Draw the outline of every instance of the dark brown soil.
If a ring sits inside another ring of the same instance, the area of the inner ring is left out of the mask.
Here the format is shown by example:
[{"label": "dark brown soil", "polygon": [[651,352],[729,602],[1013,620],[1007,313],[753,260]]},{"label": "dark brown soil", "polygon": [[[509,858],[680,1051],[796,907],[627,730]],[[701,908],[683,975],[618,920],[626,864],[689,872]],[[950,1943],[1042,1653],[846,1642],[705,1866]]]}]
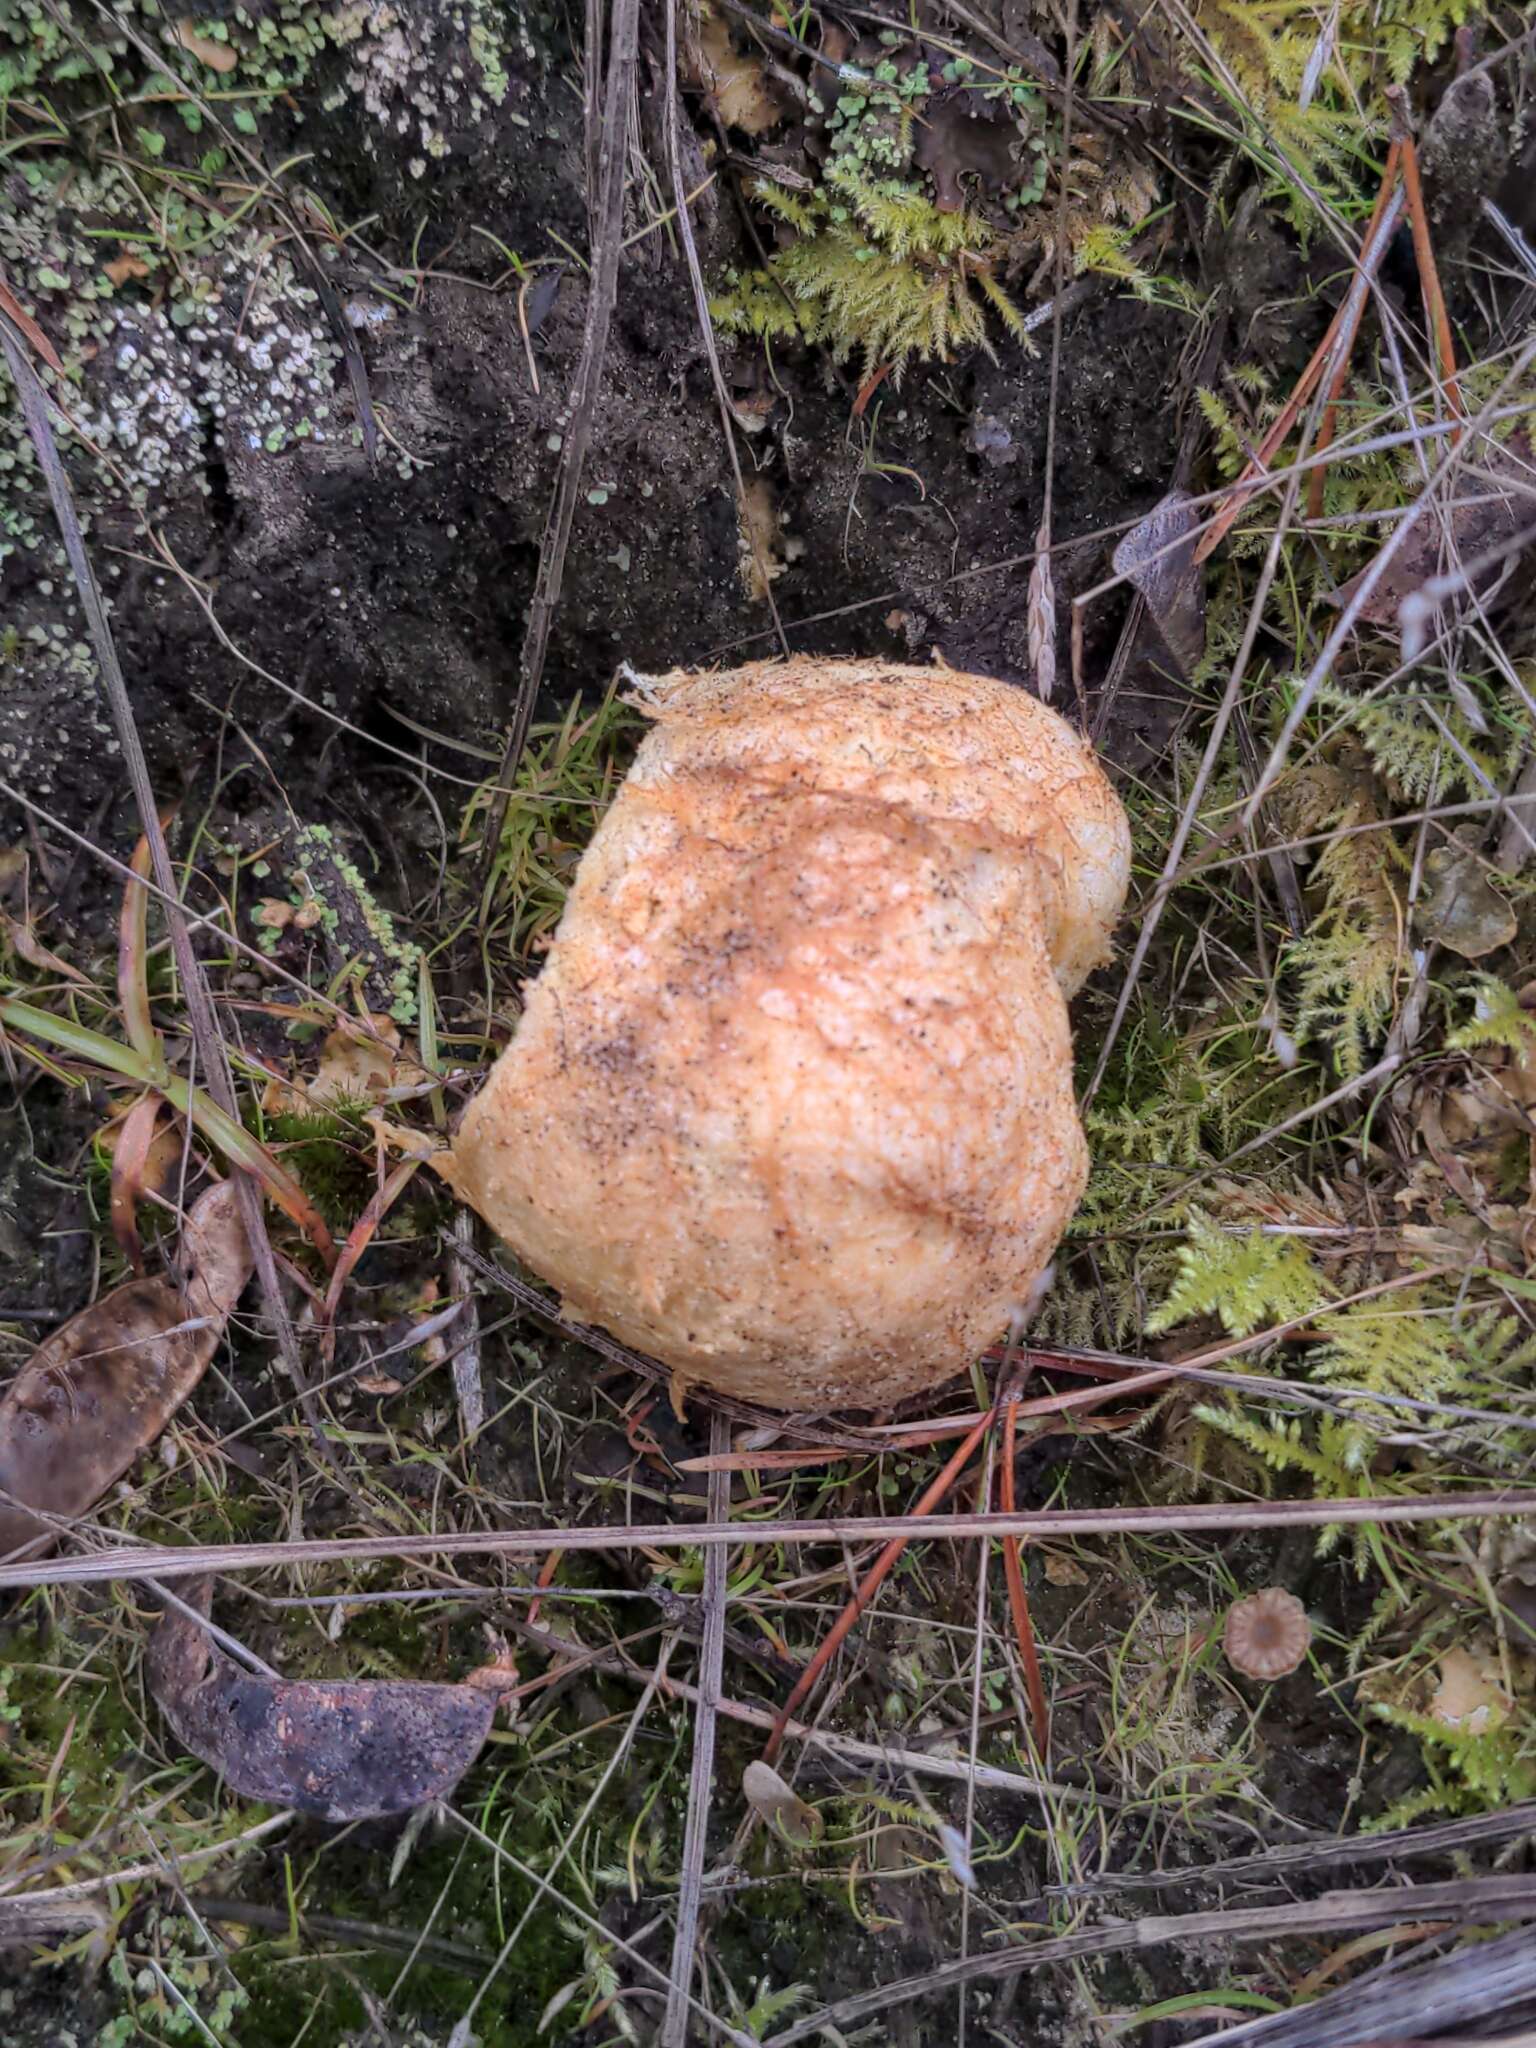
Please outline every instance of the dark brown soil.
[{"label": "dark brown soil", "polygon": [[[329,277],[361,339],[372,402],[389,433],[372,470],[351,430],[357,407],[334,345],[305,395],[329,383],[330,431],[266,447],[266,398],[228,318],[191,331],[154,323],[155,370],[194,414],[147,493],[146,509],[180,563],[206,589],[229,646],[176,575],[149,561],[136,510],[97,465],[71,457],[143,736],[164,794],[176,797],[222,763],[258,755],[302,815],[381,760],[334,721],[417,747],[396,714],[493,751],[507,719],[582,327],[585,281],[559,245],[585,241],[579,101],[557,81],[558,52],[426,184],[408,188],[360,102],[328,114],[308,180],[336,220],[375,216],[370,245],[456,275],[428,278],[408,311],[371,292],[379,273],[347,259]],[[880,474],[869,471],[849,413],[859,376],[806,351],[775,362],[782,394],[748,452],[774,499],[789,559],[773,591],[796,645],[826,651],[926,653],[1023,681],[1027,571],[993,566],[1032,548],[1041,510],[1049,383],[1049,327],[1036,354],[1006,340],[935,371],[916,369],[876,407]],[[699,328],[677,250],[655,233],[628,253],[546,675],[550,703],[601,691],[621,658],[643,669],[770,651],[768,609],[746,593],[732,480]],[[1063,323],[1055,537],[1092,536],[1056,565],[1065,646],[1066,600],[1104,572],[1108,530],[1146,512],[1165,490],[1177,447],[1189,320],[1102,289]],[[39,586],[36,557],[20,551],[1,570],[4,611],[23,636],[16,672],[0,701],[0,756],[8,773],[78,828],[105,805],[101,826],[118,845],[129,826],[117,761],[63,578]],[[79,411],[89,420],[133,399],[154,296],[131,286],[113,302],[113,335],[86,362]],[[514,291],[476,288],[504,268],[470,219],[512,249],[558,263],[530,273],[525,349]],[[710,273],[744,248],[734,207],[700,208],[701,254]],[[257,267],[236,254],[218,286],[233,314]],[[329,344],[321,308],[292,304],[286,311]],[[1101,664],[1117,623],[1111,606],[1089,646]],[[233,379],[233,399],[210,411],[197,394]],[[262,669],[323,709],[315,712],[260,677]],[[734,375],[760,382],[749,348]],[[474,775],[473,765],[441,749],[435,759]]]}]

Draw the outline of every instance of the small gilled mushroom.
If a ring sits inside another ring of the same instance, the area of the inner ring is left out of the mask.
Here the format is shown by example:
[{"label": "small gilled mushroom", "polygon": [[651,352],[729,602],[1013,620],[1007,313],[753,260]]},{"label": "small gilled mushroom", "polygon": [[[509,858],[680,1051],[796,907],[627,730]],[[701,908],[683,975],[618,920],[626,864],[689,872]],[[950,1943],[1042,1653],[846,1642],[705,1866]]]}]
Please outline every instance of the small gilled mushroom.
[{"label": "small gilled mushroom", "polygon": [[575,1313],[672,1366],[679,1377],[779,1407],[883,1406],[963,1371],[1028,1306],[1087,1178],[1086,1149],[1074,1102],[1067,1000],[1102,958],[1129,879],[1128,821],[1091,751],[1064,721],[1023,690],[980,676],[896,664],[805,659],[710,675],[672,674],[647,687],[644,707],[657,721],[579,866],[559,930],[515,1038],[466,1114],[444,1171],[459,1190]]},{"label": "small gilled mushroom", "polygon": [[1234,1604],[1227,1615],[1223,1643],[1228,1660],[1240,1674],[1265,1682],[1276,1680],[1296,1670],[1304,1662],[1311,1643],[1311,1626],[1301,1601],[1283,1589],[1270,1587]]}]

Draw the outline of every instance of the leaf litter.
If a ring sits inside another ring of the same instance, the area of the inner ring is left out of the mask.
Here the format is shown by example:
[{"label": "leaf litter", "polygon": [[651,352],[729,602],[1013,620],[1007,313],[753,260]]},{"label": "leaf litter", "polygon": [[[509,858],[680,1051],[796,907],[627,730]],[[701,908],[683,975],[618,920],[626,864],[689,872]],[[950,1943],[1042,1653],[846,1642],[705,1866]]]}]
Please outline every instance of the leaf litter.
[{"label": "leaf litter", "polygon": [[[400,1814],[447,1796],[475,1760],[488,1734],[508,1669],[499,1663],[488,1668],[492,1682],[437,1683],[413,1681],[290,1681],[243,1670],[216,1648],[207,1628],[181,1606],[166,1606],[152,1634],[147,1661],[150,1690],[185,1749],[215,1769],[232,1791],[336,1823]],[[212,1578],[194,1581],[184,1603],[207,1620],[211,1612]]]},{"label": "leaf litter", "polygon": [[188,1215],[176,1263],[170,1275],[131,1280],[102,1296],[42,1343],[0,1400],[0,1555],[55,1537],[58,1525],[82,1517],[153,1441],[202,1378],[254,1266],[233,1183],[226,1180],[204,1192]]}]

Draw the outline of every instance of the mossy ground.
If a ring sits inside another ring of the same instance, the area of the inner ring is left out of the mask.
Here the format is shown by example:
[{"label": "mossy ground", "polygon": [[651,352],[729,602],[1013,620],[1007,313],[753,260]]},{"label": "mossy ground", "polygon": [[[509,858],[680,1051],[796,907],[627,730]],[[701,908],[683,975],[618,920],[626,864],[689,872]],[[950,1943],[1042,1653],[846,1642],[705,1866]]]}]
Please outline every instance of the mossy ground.
[{"label": "mossy ground", "polygon": [[[564,18],[478,6],[219,9],[192,27],[225,69],[145,4],[118,19],[0,0],[8,177],[0,256],[66,363],[64,394],[86,435],[62,442],[195,908],[224,916],[257,957],[205,945],[248,1110],[340,1233],[378,1182],[361,1105],[260,1109],[271,1076],[315,1071],[318,995],[397,1012],[431,1076],[385,1107],[391,1121],[440,1129],[510,1027],[575,860],[635,743],[609,676],[765,649],[703,352],[661,191],[642,181],[536,741],[487,882],[480,843],[581,331],[586,224],[577,59]],[[1411,449],[1340,461],[1313,531],[1288,537],[1225,746],[1191,795],[1273,528],[1259,500],[1208,574],[1207,659],[1187,676],[1141,653],[1108,687],[1124,593],[1088,613],[1085,708],[1133,811],[1142,905],[1191,804],[1189,854],[1087,1113],[1096,1171],[1039,1333],[1062,1347],[1183,1352],[1284,1330],[1230,1363],[1355,1402],[1322,1421],[1273,1395],[1179,1388],[1111,1432],[1057,1418],[1019,1454],[1024,1506],[1448,1491],[1520,1476],[1530,1370],[1528,1014],[1514,998],[1536,968],[1529,874],[1468,805],[1513,782],[1531,752],[1532,618],[1520,603],[1406,680],[1391,631],[1363,635],[1318,698],[1251,842],[1235,824],[1334,611],[1328,597],[1421,483]],[[793,1769],[825,1832],[813,1853],[737,1833],[761,1727],[721,1723],[702,1995],[748,2034],[960,1952],[1087,1923],[1100,1879],[1158,1867],[1190,1873],[1159,1908],[1220,1903],[1198,1874],[1220,1857],[1427,1813],[1476,1814],[1530,1790],[1530,1562],[1517,1533],[1448,1523],[1319,1545],[1314,1531],[1060,1541],[1027,1552],[1028,1589],[1056,1711],[1050,1793],[976,1795],[921,1761],[1036,1772],[999,1578],[978,1637],[975,1551],[914,1544],[839,1669],[827,1728],[901,1760],[802,1751]],[[7,2041],[446,2042],[473,1995],[483,2044],[649,2039],[682,1856],[693,1708],[664,1694],[628,1729],[662,1647],[693,1677],[701,1559],[616,1553],[561,1564],[541,1619],[585,1664],[521,1634],[531,1574],[495,1565],[317,1567],[220,1589],[220,1620],[291,1676],[459,1678],[506,1634],[529,1689],[441,1816],[339,1831],[298,1823],[224,1861],[197,1856],[262,1819],[177,1751],[143,1688],[148,1601],[133,1591],[32,1594],[2,1644],[0,1851],[26,1894],[99,1880],[102,1916],[0,1988]],[[1053,495],[1060,611],[1104,574],[1105,533],[1145,516],[1176,475],[1215,488],[1271,419],[1327,322],[1345,272],[1305,190],[1358,221],[1372,202],[1386,80],[1410,71],[1421,108],[1442,98],[1458,5],[1350,9],[1309,120],[1293,121],[1316,34],[1270,9],[1202,5],[1198,42],[1126,54],[1109,11],[1083,19],[1084,80],[1161,169],[1136,276],[1109,276],[1063,323]],[[707,1426],[488,1290],[480,1299],[489,1426],[465,1444],[442,1356],[408,1340],[449,1289],[448,1202],[419,1177],[347,1287],[323,1426],[353,1492],[333,1483],[251,1304],[189,1412],[100,1514],[108,1529],[176,1543],[698,1517]],[[774,592],[798,647],[944,659],[1028,681],[1028,566],[1042,493],[1051,378],[991,312],[986,339],[860,393],[866,370],[799,343],[730,348],[725,369],[783,541]],[[7,832],[5,969],[27,994],[114,1030],[117,881],[71,849],[63,825],[126,857],[138,832],[28,448],[13,411],[0,420],[6,628],[0,771],[55,819]],[[944,1454],[924,1449],[737,1481],[726,1693],[770,1713],[849,1590],[845,1553],[751,1544],[751,1515],[852,1515],[911,1504]],[[120,1274],[96,1140],[108,1104],[16,1055],[23,1139],[0,1184],[10,1357]],[[1328,1950],[1313,1940],[1048,1970],[972,1994],[972,2022],[1005,2042],[1185,2041],[1207,2023],[1176,2001],[1246,2012],[1287,2004]],[[1450,300],[1467,355],[1495,357],[1515,288],[1454,224],[1518,162],[1525,86],[1495,74],[1500,149],[1425,151]],[[1316,1626],[1313,1660],[1267,1691],[1234,1678],[1219,1649],[1225,1607],[1266,1582],[1297,1591]],[[1431,850],[1469,853],[1516,913],[1516,937],[1475,965],[1429,939],[1419,885]],[[1423,1719],[1445,1654],[1470,1647],[1504,1700],[1488,1730],[1448,1741]],[[721,288],[758,260],[721,180],[695,207],[705,266]],[[1346,422],[1362,432],[1403,418],[1369,320]],[[1027,208],[971,187],[998,250],[1050,232],[1031,154]],[[1124,953],[1076,1013],[1084,1093],[1112,1033]],[[848,2039],[922,2041],[955,2024],[953,1997],[899,2008]],[[13,943],[36,905],[39,938],[94,984],[74,994]],[[799,176],[821,161],[812,120],[757,148]],[[1111,148],[1076,173],[1083,189],[1150,192]],[[369,466],[348,351],[359,350],[381,441]],[[640,107],[648,160],[664,165],[654,65]],[[1398,251],[1388,297],[1412,328],[1417,286]],[[489,1964],[550,1872],[554,1885],[493,1977]],[[966,1906],[946,1828],[966,1832],[977,1885]],[[838,125],[884,147],[889,121],[858,106]],[[157,951],[155,1011],[176,1029],[177,991]],[[1404,1421],[1404,1392],[1474,1414]],[[1003,285],[1025,307],[1051,284],[1019,267]],[[1182,100],[1155,81],[1171,51],[1193,83]],[[586,1822],[577,1819],[623,1740],[626,1757]],[[1494,365],[1466,376],[1473,405],[1499,388]]]}]

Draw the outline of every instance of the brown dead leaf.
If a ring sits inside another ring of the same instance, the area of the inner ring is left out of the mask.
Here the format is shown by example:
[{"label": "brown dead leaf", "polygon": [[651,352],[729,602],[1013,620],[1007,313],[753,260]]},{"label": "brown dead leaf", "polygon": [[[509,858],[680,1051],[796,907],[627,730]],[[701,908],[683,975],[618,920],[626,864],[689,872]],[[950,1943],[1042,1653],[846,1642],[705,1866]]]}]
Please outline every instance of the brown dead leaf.
[{"label": "brown dead leaf", "polygon": [[1059,1587],[1087,1585],[1089,1581],[1088,1574],[1074,1559],[1060,1552],[1045,1550],[1043,1562],[1045,1575],[1049,1584]]},{"label": "brown dead leaf", "polygon": [[741,580],[749,598],[759,602],[766,600],[769,585],[783,573],[793,550],[781,527],[774,491],[765,479],[757,477],[746,483],[738,511],[738,550]]},{"label": "brown dead leaf", "polygon": [[263,1093],[263,1107],[271,1113],[299,1114],[338,1103],[375,1104],[384,1100],[390,1091],[424,1086],[430,1078],[403,1044],[398,1025],[387,1014],[373,1013],[367,1020],[368,1028],[346,1020],[329,1033],[322,1044],[317,1072],[304,1091],[273,1080]]},{"label": "brown dead leaf", "polygon": [[141,279],[150,275],[150,265],[137,255],[126,253],[103,265],[103,272],[115,287],[120,287],[132,279]]},{"label": "brown dead leaf", "polygon": [[66,373],[52,342],[36,321],[22,306],[8,286],[0,279],[0,309],[20,331],[35,352],[61,377]]},{"label": "brown dead leaf", "polygon": [[1513,1704],[1501,1684],[1494,1660],[1475,1656],[1461,1647],[1444,1652],[1440,1661],[1439,1683],[1428,1706],[1431,1717],[1446,1727],[1476,1735],[1505,1720]]},{"label": "brown dead leaf", "polygon": [[[288,1681],[244,1671],[216,1650],[206,1629],[178,1609],[166,1608],[154,1629],[147,1658],[150,1689],[176,1736],[192,1754],[212,1766],[236,1793],[337,1823],[402,1813],[448,1795],[478,1755],[491,1728],[499,1692],[481,1685],[382,1681]],[[186,1600],[205,1617],[210,1613],[212,1580],[192,1581]]]},{"label": "brown dead leaf", "polygon": [[226,75],[235,68],[238,61],[238,53],[227,44],[198,34],[193,18],[187,17],[176,22],[175,31],[178,42],[196,59],[217,73]]},{"label": "brown dead leaf", "polygon": [[[1144,599],[1150,621],[1178,673],[1188,680],[1205,651],[1204,578],[1194,558],[1199,515],[1190,498],[1177,490],[1164,497],[1119,543],[1112,558],[1115,572],[1125,576]],[[1155,647],[1134,651],[1133,663],[1138,653],[1155,658]]]},{"label": "brown dead leaf", "polygon": [[0,929],[21,959],[43,972],[56,974],[78,986],[91,987],[90,978],[51,951],[39,941],[30,922],[22,922],[0,909]]},{"label": "brown dead leaf", "polygon": [[1479,959],[1511,943],[1519,927],[1513,909],[1488,878],[1487,865],[1471,847],[1453,843],[1432,849],[1424,864],[1425,890],[1416,911],[1416,922],[1423,935],[1465,959]]},{"label": "brown dead leaf", "polygon": [[967,186],[973,182],[987,192],[998,192],[1020,175],[1016,152],[1022,136],[1012,110],[962,85],[928,99],[916,130],[914,153],[916,163],[933,177],[936,208],[942,212],[960,212],[971,198]]},{"label": "brown dead leaf", "polygon": [[[1509,547],[1536,522],[1536,471],[1530,438],[1518,432],[1503,446],[1484,446],[1459,481],[1456,499],[1445,522],[1432,508],[1419,518],[1365,601],[1358,616],[1362,622],[1378,625],[1406,624],[1404,610],[1442,571],[1472,564],[1489,553]],[[1339,586],[1331,601],[1342,608],[1350,604],[1370,570],[1369,566]],[[1485,589],[1502,566],[1495,563],[1474,580],[1474,588]]]},{"label": "brown dead leaf", "polygon": [[743,1793],[760,1818],[790,1847],[803,1850],[813,1847],[821,1838],[824,1826],[821,1814],[801,1799],[773,1767],[760,1760],[754,1760],[745,1767],[742,1780]]},{"label": "brown dead leaf", "polygon": [[154,1439],[201,1379],[253,1267],[233,1184],[223,1181],[203,1194],[187,1216],[175,1276],[134,1280],[114,1289],[61,1327],[35,1351],[0,1401],[0,1556],[56,1533],[42,1515],[71,1520],[84,1515]]},{"label": "brown dead leaf", "polygon": [[394,1395],[402,1391],[404,1382],[386,1373],[360,1373],[351,1381],[351,1385],[358,1391],[367,1395],[381,1397]]},{"label": "brown dead leaf", "polygon": [[691,82],[711,95],[723,126],[754,135],[763,134],[781,122],[784,111],[760,56],[741,53],[734,48],[724,15],[715,14],[702,21],[692,53]]}]

